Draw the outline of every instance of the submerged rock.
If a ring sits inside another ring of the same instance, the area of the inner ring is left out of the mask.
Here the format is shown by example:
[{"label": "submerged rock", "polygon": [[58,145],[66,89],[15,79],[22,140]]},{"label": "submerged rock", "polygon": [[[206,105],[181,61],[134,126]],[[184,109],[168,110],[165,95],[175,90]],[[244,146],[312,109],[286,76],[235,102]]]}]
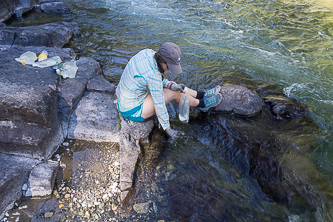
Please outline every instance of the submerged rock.
[{"label": "submerged rock", "polygon": [[308,111],[303,107],[296,103],[296,101],[282,96],[275,96],[271,95],[273,96],[268,96],[263,99],[265,99],[265,103],[269,104],[271,112],[278,118],[281,119],[283,118],[288,119],[292,119],[297,118],[308,115]]},{"label": "submerged rock", "polygon": [[[255,179],[263,193],[270,199],[279,205],[288,209],[293,213],[307,212],[309,218],[315,218],[316,211],[320,210],[324,211],[329,209],[333,199],[329,186],[325,181],[323,177],[307,157],[309,151],[317,145],[316,132],[318,128],[316,124],[309,116],[306,107],[283,95],[282,90],[276,86],[259,81],[255,81],[244,74],[238,73],[230,74],[223,76],[225,85],[234,84],[245,85],[264,99],[264,105],[260,115],[250,118],[243,119],[228,115],[205,115],[199,124],[205,132],[200,131],[200,134],[209,135],[209,139],[205,138],[200,139],[202,142],[211,141],[209,145],[216,147],[216,154],[224,158],[244,175],[244,177],[250,176]],[[324,205],[321,201],[313,201],[317,195],[326,200]]]},{"label": "submerged rock", "polygon": [[151,206],[150,202],[146,202],[144,203],[140,203],[134,204],[133,209],[139,214],[146,214],[150,209],[150,204]]},{"label": "submerged rock", "polygon": [[47,3],[42,3],[40,6],[41,11],[45,13],[52,14],[66,14],[70,13],[70,9],[66,3],[62,2],[45,2]]},{"label": "submerged rock", "polygon": [[[159,203],[163,203],[163,196],[168,203],[163,206],[159,213],[166,217],[171,214],[170,220],[175,219],[182,221],[230,221],[245,220],[264,221],[268,220],[287,221],[290,215],[296,215],[311,220],[318,218],[329,221],[333,199],[332,190],[311,160],[309,153],[317,146],[316,132],[318,128],[315,122],[309,118],[306,107],[283,95],[282,91],[279,87],[272,84],[254,80],[248,76],[237,73],[223,76],[223,83],[226,90],[224,96],[230,96],[230,106],[219,104],[224,111],[213,111],[207,114],[202,114],[197,118],[192,118],[189,124],[174,124],[173,126],[185,134],[179,144],[169,144],[167,152],[162,152],[158,160],[161,165],[150,164],[146,148],[139,164],[135,184],[133,203],[158,199]],[[244,98],[258,98],[258,104],[261,108],[260,115],[255,115],[250,118],[240,118],[236,115],[230,115],[232,109],[239,104],[246,104],[247,99],[242,100],[242,92],[252,92]],[[169,161],[175,161],[175,175],[169,177],[169,173],[163,174],[163,167],[168,169]],[[160,143],[152,148],[155,157],[159,155]],[[188,152],[187,147],[190,151],[195,148],[194,152]],[[233,89],[237,89],[235,93],[231,93]],[[160,187],[156,188],[153,181]],[[145,187],[150,184],[149,188]]]}]

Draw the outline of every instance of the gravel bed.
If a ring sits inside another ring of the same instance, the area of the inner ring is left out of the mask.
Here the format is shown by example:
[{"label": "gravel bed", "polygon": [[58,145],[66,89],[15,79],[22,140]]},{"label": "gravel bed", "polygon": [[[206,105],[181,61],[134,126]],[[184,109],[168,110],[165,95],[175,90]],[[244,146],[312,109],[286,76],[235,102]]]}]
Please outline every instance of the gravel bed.
[{"label": "gravel bed", "polygon": [[30,199],[25,198],[15,203],[14,208],[6,213],[5,217],[0,221],[93,221],[120,221],[120,189],[119,185],[120,175],[119,176],[120,168],[119,147],[119,143],[97,143],[82,141],[72,141],[64,143],[55,154],[53,159],[60,161],[60,168],[55,188],[51,197],[39,199],[34,198]]}]

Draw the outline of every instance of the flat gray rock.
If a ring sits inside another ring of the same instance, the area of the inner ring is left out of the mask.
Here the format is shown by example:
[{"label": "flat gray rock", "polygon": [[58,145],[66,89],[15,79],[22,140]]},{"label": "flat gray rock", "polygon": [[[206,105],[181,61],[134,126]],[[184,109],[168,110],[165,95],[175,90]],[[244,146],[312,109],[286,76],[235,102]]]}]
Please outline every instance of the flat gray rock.
[{"label": "flat gray rock", "polygon": [[99,75],[88,82],[87,86],[87,90],[91,92],[101,92],[110,94],[114,94],[115,92],[116,86],[105,79],[103,75]]},{"label": "flat gray rock", "polygon": [[47,161],[39,164],[34,167],[31,172],[29,176],[29,181],[32,197],[39,197],[51,195],[54,187],[55,178],[58,171],[59,166],[59,162],[50,160]]},{"label": "flat gray rock", "polygon": [[80,59],[76,61],[76,65],[78,66],[77,75],[76,73],[76,78],[82,78],[87,80],[88,81],[92,79],[97,76],[98,76],[102,74],[102,70],[99,63],[95,60],[91,58],[87,57],[81,57]]},{"label": "flat gray rock", "polygon": [[83,79],[67,79],[63,81],[63,82],[60,86],[60,90],[59,95],[65,102],[68,106],[72,108],[76,106],[79,101],[83,96],[86,88],[86,85],[87,81]]},{"label": "flat gray rock", "polygon": [[116,107],[114,103],[114,96],[109,94],[92,92],[88,92],[82,99],[79,103],[76,109],[73,113],[71,117],[68,132],[68,138],[73,139],[78,139],[90,141],[103,142],[119,142],[119,126],[118,113]]},{"label": "flat gray rock", "polygon": [[73,111],[80,100],[84,96],[87,80],[83,79],[66,79],[60,86],[58,106],[59,117],[61,122],[63,134],[65,139],[67,137],[70,118],[71,114],[72,116]]}]

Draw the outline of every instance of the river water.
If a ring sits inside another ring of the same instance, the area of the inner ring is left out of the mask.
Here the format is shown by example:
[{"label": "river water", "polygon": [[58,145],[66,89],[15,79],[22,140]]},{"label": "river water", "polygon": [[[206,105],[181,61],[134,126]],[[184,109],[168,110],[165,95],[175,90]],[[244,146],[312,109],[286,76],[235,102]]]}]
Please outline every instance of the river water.
[{"label": "river water", "polygon": [[74,16],[74,20],[81,24],[83,37],[70,46],[77,50],[80,56],[90,56],[98,60],[103,66],[104,74],[112,76],[111,80],[118,81],[123,69],[129,59],[140,50],[146,48],[158,49],[159,45],[168,40],[176,43],[181,47],[183,54],[182,61],[183,73],[177,76],[169,75],[169,79],[184,83],[190,87],[197,89],[202,88],[222,74],[224,70],[240,70],[250,75],[255,79],[270,82],[281,86],[288,97],[295,98],[300,102],[309,106],[314,118],[323,131],[321,140],[324,144],[327,153],[332,141],[333,68],[332,53],[333,23],[333,2],[329,0],[298,0],[262,1],[258,0],[232,1],[207,1],[203,0],[193,1],[135,1],[97,0],[92,2],[87,0],[68,0]]},{"label": "river water", "polygon": [[[333,181],[333,69],[333,0],[276,0],[272,1],[256,0],[187,0],[183,1],[171,0],[164,1],[154,0],[98,0],[94,1],[82,0],[68,0],[75,20],[82,25],[82,37],[72,43],[71,47],[77,51],[79,56],[90,56],[99,61],[103,67],[104,74],[112,81],[118,81],[128,60],[139,51],[146,48],[158,49],[159,45],[167,41],[176,42],[181,48],[183,53],[182,62],[183,73],[179,75],[168,74],[168,78],[196,89],[201,89],[228,71],[244,72],[254,79],[276,84],[282,88],[285,95],[307,106],[311,112],[312,117],[320,129],[317,133],[317,145],[307,154],[311,159],[312,163],[332,187]],[[137,183],[144,187],[148,184],[155,184],[153,188],[139,189],[135,202],[155,201],[159,217],[184,221],[326,221],[330,213],[326,209],[320,217],[311,210],[292,210],[290,206],[286,208],[265,201],[257,187],[251,184],[251,180],[238,175],[236,167],[226,163],[225,159],[218,158],[216,149],[210,145],[194,142],[190,139],[185,139],[185,148],[169,146],[154,166],[157,170],[150,174],[159,176],[147,176],[147,172],[140,175],[142,180],[138,179]],[[248,214],[243,212],[249,210]]]},{"label": "river water", "polygon": [[[82,36],[71,43],[70,47],[76,51],[78,56],[89,56],[99,61],[107,78],[117,83],[128,60],[139,51],[146,48],[157,49],[163,42],[170,41],[179,44],[183,54],[181,62],[183,73],[179,75],[167,74],[167,78],[196,89],[201,89],[222,76],[224,72],[232,71],[245,73],[253,79],[275,84],[282,88],[285,95],[307,106],[313,119],[319,127],[316,137],[316,144],[306,155],[310,160],[312,166],[321,173],[329,185],[333,187],[333,34],[333,0],[327,0],[223,0],[168,0],[164,1],[154,0],[141,1],[137,0],[66,0],[72,10],[70,18],[81,25]],[[140,191],[145,194],[140,196],[134,202],[154,201],[154,209],[157,215],[156,219],[162,218],[183,221],[324,221],[332,217],[332,212],[311,210],[285,208],[268,200],[252,179],[240,175],[236,167],[216,155],[216,150],[203,138],[200,143],[193,141],[193,137],[189,136],[184,138],[186,146],[181,148],[169,145],[153,165],[154,171],[142,180],[137,181],[141,186]],[[187,125],[182,129],[191,132],[191,126]],[[148,182],[152,187],[143,188]],[[178,195],[179,190],[184,194]],[[196,207],[189,207],[192,203]]]}]

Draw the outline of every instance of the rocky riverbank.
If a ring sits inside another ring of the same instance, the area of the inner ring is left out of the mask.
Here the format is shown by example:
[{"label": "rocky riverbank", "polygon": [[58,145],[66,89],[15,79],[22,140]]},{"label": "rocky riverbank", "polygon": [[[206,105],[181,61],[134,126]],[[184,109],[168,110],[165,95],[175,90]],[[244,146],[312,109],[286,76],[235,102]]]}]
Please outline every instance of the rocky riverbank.
[{"label": "rocky riverbank", "polygon": [[120,190],[119,183],[120,171],[119,147],[118,143],[99,143],[83,141],[69,141],[63,143],[53,157],[52,160],[56,161],[60,161],[60,171],[56,180],[56,187],[50,196],[39,199],[32,200],[27,197],[22,198],[14,209],[6,213],[4,221],[24,221],[29,219],[33,221],[42,221],[46,220],[59,221],[119,221],[120,213]]},{"label": "rocky riverbank", "polygon": [[[54,187],[54,181],[58,171],[61,170],[61,159],[53,162],[49,160],[65,138],[81,139],[112,142],[119,142],[118,131],[118,119],[113,96],[115,86],[102,78],[102,70],[98,62],[90,58],[83,58],[77,59],[74,51],[68,48],[62,48],[74,38],[79,36],[79,28],[77,23],[57,22],[37,26],[19,27],[9,27],[2,25],[0,29],[0,55],[1,59],[0,66],[1,73],[0,78],[1,91],[0,96],[1,110],[0,135],[0,194],[2,198],[0,206],[0,219],[5,215],[5,211],[13,207],[15,201],[20,199],[22,195],[29,198],[37,198],[50,195]],[[49,67],[41,68],[23,64],[16,61],[24,52],[32,52],[38,55],[44,50],[48,52],[48,58],[58,56],[62,62],[75,61],[77,67],[76,78],[72,79],[64,79]],[[10,1],[1,3],[1,21],[5,21],[14,14],[17,18],[25,12],[41,10],[45,13],[68,13],[68,8],[64,3],[35,1]],[[84,110],[89,111],[88,118],[78,119],[86,114]],[[96,106],[91,104],[95,101],[100,101]],[[97,130],[89,131],[92,127]],[[52,12],[52,8],[57,10]]]},{"label": "rocky riverbank", "polygon": [[[221,195],[218,200],[213,196],[202,195],[202,202],[192,206],[191,199],[185,195],[193,189],[200,194],[201,188],[188,178],[183,178],[170,161],[165,166],[157,164],[160,153],[167,144],[164,132],[158,129],[154,119],[142,124],[124,120],[118,113],[115,104],[115,85],[104,78],[103,71],[96,60],[86,57],[76,58],[76,54],[72,49],[62,48],[79,35],[79,25],[74,22],[59,22],[48,24],[15,28],[1,25],[0,30],[0,106],[0,194],[2,198],[0,206],[0,216],[5,222],[25,219],[59,221],[81,220],[86,221],[168,221],[176,219],[182,221],[204,216],[207,221],[216,217],[233,220],[232,213],[240,207]],[[211,112],[205,114],[192,110],[190,123],[179,126],[175,104],[168,104],[171,120],[174,128],[184,132],[173,146],[178,150],[184,145],[214,147],[215,156],[225,158],[240,171],[234,175],[225,172],[219,180],[229,180],[236,184],[239,178],[250,181],[247,188],[258,192],[258,205],[269,200],[277,204],[283,218],[289,218],[285,210],[292,206],[296,214],[305,209],[313,214],[320,214],[329,204],[320,208],[319,203],[310,202],[311,192],[304,188],[303,182],[320,181],[320,187],[315,189],[324,198],[331,200],[330,189],[315,168],[307,160],[306,155],[316,141],[315,134],[316,127],[306,109],[293,100],[286,98],[277,86],[253,80],[243,73],[224,72],[212,85],[222,85],[223,102]],[[40,54],[45,49],[50,56],[59,56],[62,62],[74,61],[78,68],[74,79],[63,78],[50,68],[40,68],[22,64],[14,60],[27,51]],[[65,4],[55,2],[29,1],[0,2],[1,22],[14,15],[19,19],[23,12],[39,10],[48,13],[69,13]],[[246,218],[246,211],[258,218],[267,218],[244,204],[241,210]],[[302,160],[300,165],[292,166],[293,155]],[[186,170],[195,170],[191,163]],[[293,172],[297,172],[298,178],[293,178]],[[188,131],[196,136],[191,137]],[[298,184],[299,177],[303,180]]]}]

